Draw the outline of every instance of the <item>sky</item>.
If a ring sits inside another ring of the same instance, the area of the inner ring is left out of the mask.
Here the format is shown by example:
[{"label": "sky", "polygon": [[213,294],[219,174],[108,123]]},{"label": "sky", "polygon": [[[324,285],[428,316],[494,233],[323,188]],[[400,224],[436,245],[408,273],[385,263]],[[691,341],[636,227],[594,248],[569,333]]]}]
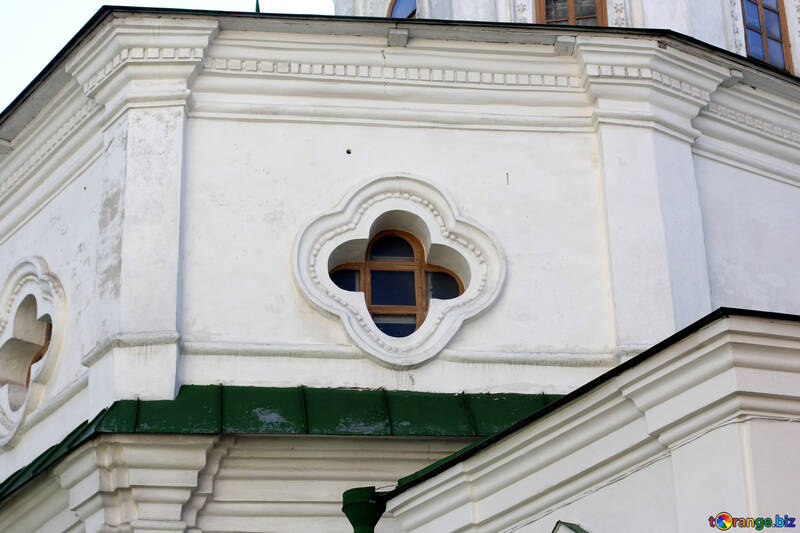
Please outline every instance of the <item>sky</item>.
[{"label": "sky", "polygon": [[[114,1],[72,0],[0,0],[0,91],[0,111],[6,108],[92,16],[104,4],[136,6],[218,10],[223,11],[254,11],[256,0],[124,0]],[[334,14],[333,0],[259,0],[261,12]]]}]

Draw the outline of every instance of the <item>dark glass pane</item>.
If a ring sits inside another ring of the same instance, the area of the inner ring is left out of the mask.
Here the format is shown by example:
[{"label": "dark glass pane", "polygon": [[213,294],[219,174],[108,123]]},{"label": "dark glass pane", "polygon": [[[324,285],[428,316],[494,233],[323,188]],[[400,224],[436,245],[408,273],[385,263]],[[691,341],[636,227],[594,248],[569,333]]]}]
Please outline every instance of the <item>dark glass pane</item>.
[{"label": "dark glass pane", "polygon": [[773,9],[777,11],[779,9],[778,6],[778,0],[763,0],[762,5]]},{"label": "dark glass pane", "polygon": [[568,7],[568,0],[546,0],[546,20],[568,18],[569,14]]},{"label": "dark glass pane", "polygon": [[761,28],[757,4],[749,0],[745,0],[744,4],[745,8],[745,24],[755,29],[760,30]]},{"label": "dark glass pane", "polygon": [[781,68],[785,68],[784,52],[783,47],[781,42],[772,39],[768,39],[768,52],[769,58],[768,62],[771,64]]},{"label": "dark glass pane", "polygon": [[570,24],[568,20],[564,19],[566,20],[556,21],[549,21],[548,24],[553,25],[568,25]]},{"label": "dark glass pane", "polygon": [[757,59],[765,60],[761,33],[748,29],[746,30],[747,38],[748,55]]},{"label": "dark glass pane", "polygon": [[408,18],[416,9],[416,0],[396,0],[392,10],[391,17],[396,18]]},{"label": "dark glass pane", "polygon": [[415,305],[415,291],[414,272],[410,271],[389,271],[371,270],[371,277],[372,305]]},{"label": "dark glass pane", "polygon": [[577,25],[588,26],[596,26],[598,25],[596,17],[591,17],[587,18],[577,19]]},{"label": "dark glass pane", "polygon": [[428,272],[427,275],[429,298],[446,299],[451,299],[459,296],[459,286],[457,280],[452,276],[443,272]]},{"label": "dark glass pane", "polygon": [[780,21],[778,13],[773,11],[768,10],[764,9],[764,23],[768,36],[772,36],[780,39],[781,35]]},{"label": "dark glass pane", "polygon": [[400,237],[392,235],[388,235],[377,240],[372,245],[370,254],[370,259],[377,260],[403,260],[405,261],[414,259],[413,249],[409,243],[404,239]]},{"label": "dark glass pane", "polygon": [[331,273],[331,280],[341,289],[349,291],[360,291],[359,282],[359,270],[343,270],[345,269]]},{"label": "dark glass pane", "polygon": [[413,315],[374,315],[373,319],[377,327],[384,333],[393,337],[404,337],[409,335],[416,330],[416,317]]},{"label": "dark glass pane", "polygon": [[595,15],[597,11],[597,0],[576,0],[575,5],[575,13],[578,17],[582,16]]}]

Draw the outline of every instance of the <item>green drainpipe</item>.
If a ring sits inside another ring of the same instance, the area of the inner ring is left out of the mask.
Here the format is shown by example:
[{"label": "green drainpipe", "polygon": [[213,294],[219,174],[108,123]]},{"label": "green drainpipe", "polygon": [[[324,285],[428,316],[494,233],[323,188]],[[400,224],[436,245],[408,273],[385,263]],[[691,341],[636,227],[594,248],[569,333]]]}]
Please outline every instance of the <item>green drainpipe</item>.
[{"label": "green drainpipe", "polygon": [[380,493],[377,493],[375,487],[362,487],[346,490],[343,494],[343,504],[342,509],[354,529],[354,533],[374,533],[374,529],[386,508],[386,501],[382,498]]}]

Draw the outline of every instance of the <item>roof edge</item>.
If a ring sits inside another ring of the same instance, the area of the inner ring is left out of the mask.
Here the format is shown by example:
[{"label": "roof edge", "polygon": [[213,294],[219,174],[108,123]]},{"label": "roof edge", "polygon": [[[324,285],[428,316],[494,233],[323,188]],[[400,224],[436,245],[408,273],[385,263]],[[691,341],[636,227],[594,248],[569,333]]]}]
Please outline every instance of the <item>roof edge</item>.
[{"label": "roof edge", "polygon": [[[232,19],[249,18],[301,23],[307,28],[307,23],[334,23],[338,25],[337,30],[328,33],[349,33],[342,30],[342,25],[362,26],[368,24],[386,28],[404,28],[412,31],[416,28],[447,28],[473,29],[481,32],[484,41],[503,42],[495,35],[487,35],[485,30],[513,30],[513,35],[517,37],[524,32],[555,34],[592,34],[646,37],[662,40],[666,39],[680,44],[684,51],[694,49],[695,53],[711,53],[740,67],[752,69],[763,75],[774,77],[800,88],[800,78],[763,62],[747,58],[683,34],[667,29],[572,26],[558,26],[538,24],[430,19],[393,19],[378,17],[364,17],[294,14],[280,14],[226,11],[103,5],[42,70],[0,114],[0,139],[11,141],[19,131],[3,132],[10,118],[21,109],[32,106],[30,115],[35,116],[44,104],[31,98],[34,94],[58,69],[69,55],[107,18],[115,14],[147,14],[159,16],[208,16]],[[450,40],[457,38],[451,31],[441,37]],[[375,35],[382,34],[382,30],[374,31]],[[463,40],[473,38],[466,34]]]},{"label": "roof edge", "polygon": [[626,371],[640,364],[673,345],[685,339],[694,333],[717,321],[734,316],[794,322],[800,323],[800,315],[729,307],[720,307],[644,351],[585,384],[574,391],[547,405],[525,418],[494,435],[487,437],[468,446],[459,451],[399,480],[397,486],[390,491],[376,493],[376,496],[388,501],[413,487],[422,483],[475,455],[482,450],[542,418],[556,410],[578,399]]}]

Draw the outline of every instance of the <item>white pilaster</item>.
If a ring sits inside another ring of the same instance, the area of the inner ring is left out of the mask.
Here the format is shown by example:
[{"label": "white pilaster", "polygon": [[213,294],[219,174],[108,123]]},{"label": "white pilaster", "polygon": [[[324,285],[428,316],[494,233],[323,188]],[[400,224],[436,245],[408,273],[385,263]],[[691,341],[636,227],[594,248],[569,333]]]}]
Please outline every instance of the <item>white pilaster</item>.
[{"label": "white pilaster", "polygon": [[[594,100],[604,180],[609,252],[617,334],[617,355],[624,357],[642,350],[711,311],[709,284],[701,214],[692,158],[692,143],[698,134],[691,123],[726,74],[718,68],[687,57],[677,51],[662,49],[654,42],[618,47],[593,40],[592,44],[578,40],[577,52],[586,69],[588,89]],[[691,61],[691,68],[677,65],[683,61]]]},{"label": "white pilaster", "polygon": [[[217,20],[193,19],[136,18],[112,20],[94,36],[89,44],[67,62],[66,68],[81,85],[85,93],[104,107],[105,166],[100,245],[97,262],[96,291],[104,313],[96,338],[111,338],[120,335],[171,338],[171,342],[129,343],[125,346],[111,345],[82,362],[90,368],[90,403],[99,409],[120,398],[172,399],[177,389],[180,233],[183,177],[183,146],[187,98],[206,49],[218,26]],[[128,378],[142,365],[149,369],[148,375],[159,377],[137,380]]]}]

